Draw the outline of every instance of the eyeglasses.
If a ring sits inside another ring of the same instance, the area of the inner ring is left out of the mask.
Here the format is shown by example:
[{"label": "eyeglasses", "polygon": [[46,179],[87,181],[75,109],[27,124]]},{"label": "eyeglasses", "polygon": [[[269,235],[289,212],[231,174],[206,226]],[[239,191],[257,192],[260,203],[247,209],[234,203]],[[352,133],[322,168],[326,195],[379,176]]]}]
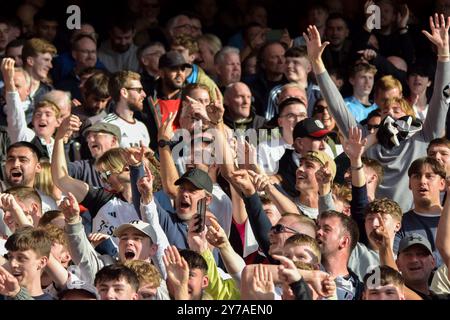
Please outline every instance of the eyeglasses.
[{"label": "eyeglasses", "polygon": [[287,114],[279,117],[282,118],[287,118],[289,120],[296,120],[298,118],[306,118],[306,113],[295,114],[293,113],[289,113]]},{"label": "eyeglasses", "polygon": [[367,128],[369,131],[373,129],[378,129],[380,125],[375,125],[367,124]]},{"label": "eyeglasses", "polygon": [[323,113],[327,108],[328,110],[328,107],[323,105],[317,105],[316,107],[315,105],[314,112],[315,113]]},{"label": "eyeglasses", "polygon": [[133,90],[137,92],[139,95],[143,90],[144,92],[144,88],[142,87],[132,87],[128,88],[125,89],[129,90]]},{"label": "eyeglasses", "polygon": [[275,234],[286,233],[290,232],[295,234],[299,234],[301,233],[291,228],[281,224],[274,225],[276,226],[271,227],[270,231],[274,233]]}]

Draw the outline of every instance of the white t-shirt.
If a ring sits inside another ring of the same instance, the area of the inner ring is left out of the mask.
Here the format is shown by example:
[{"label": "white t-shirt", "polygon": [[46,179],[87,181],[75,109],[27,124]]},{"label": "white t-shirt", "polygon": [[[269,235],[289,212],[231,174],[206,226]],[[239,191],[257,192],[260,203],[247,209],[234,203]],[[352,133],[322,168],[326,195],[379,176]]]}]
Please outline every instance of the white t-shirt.
[{"label": "white t-shirt", "polygon": [[119,127],[121,131],[121,138],[120,147],[124,148],[128,148],[134,146],[140,146],[140,141],[142,141],[145,146],[149,146],[150,142],[150,137],[147,129],[145,125],[141,122],[135,119],[133,123],[126,121],[114,113],[109,113],[101,122],[111,123]]},{"label": "white t-shirt", "polygon": [[209,206],[209,210],[213,213],[218,220],[220,226],[224,229],[225,233],[229,236],[231,227],[232,219],[232,201],[228,196],[221,188],[216,182],[213,186],[212,196],[212,200]]},{"label": "white t-shirt", "polygon": [[270,175],[277,174],[279,166],[279,162],[282,157],[287,149],[293,149],[292,146],[285,142],[281,137],[280,139],[273,141],[264,141],[259,144],[258,149],[258,164],[261,169],[263,169],[266,174]]}]

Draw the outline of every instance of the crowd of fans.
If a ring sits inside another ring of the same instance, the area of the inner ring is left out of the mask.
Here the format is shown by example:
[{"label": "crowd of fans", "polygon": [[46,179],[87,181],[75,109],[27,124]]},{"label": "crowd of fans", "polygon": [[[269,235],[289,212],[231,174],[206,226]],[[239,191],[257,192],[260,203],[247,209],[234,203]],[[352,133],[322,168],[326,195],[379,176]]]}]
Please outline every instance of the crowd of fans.
[{"label": "crowd of fans", "polygon": [[70,29],[60,18],[65,16],[64,1],[25,0],[0,13],[0,163],[0,300],[421,300],[450,299],[450,196],[450,143],[447,117],[450,100],[450,54],[449,50],[450,0],[438,0],[426,4],[431,16],[424,18],[420,5],[390,0],[368,1],[302,1],[302,15],[290,11],[286,1],[282,10],[271,11],[275,1],[248,1],[190,0],[178,8],[172,0],[123,0],[108,20],[83,1],[76,1],[82,12],[77,29]]}]

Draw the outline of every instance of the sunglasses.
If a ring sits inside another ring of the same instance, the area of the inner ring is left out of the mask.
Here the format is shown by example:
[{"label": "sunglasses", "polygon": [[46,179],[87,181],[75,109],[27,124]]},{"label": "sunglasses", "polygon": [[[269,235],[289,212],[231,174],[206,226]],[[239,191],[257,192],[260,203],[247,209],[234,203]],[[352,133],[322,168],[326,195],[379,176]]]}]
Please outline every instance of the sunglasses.
[{"label": "sunglasses", "polygon": [[274,233],[274,234],[287,233],[292,232],[290,233],[299,234],[301,233],[291,228],[281,224],[278,224],[272,227],[271,227],[270,231]]},{"label": "sunglasses", "polygon": [[314,109],[314,113],[322,113],[326,110],[324,109],[328,109],[328,107],[326,106],[321,105],[317,105]]},{"label": "sunglasses", "polygon": [[144,88],[142,87],[131,87],[129,88],[125,88],[128,90],[133,90],[137,92],[139,94],[144,91]]},{"label": "sunglasses", "polygon": [[375,125],[367,124],[367,128],[369,131],[373,129],[378,129],[380,125]]},{"label": "sunglasses", "polygon": [[112,172],[108,170],[109,171],[99,172],[99,174],[100,178],[104,181],[107,181],[112,174]]}]

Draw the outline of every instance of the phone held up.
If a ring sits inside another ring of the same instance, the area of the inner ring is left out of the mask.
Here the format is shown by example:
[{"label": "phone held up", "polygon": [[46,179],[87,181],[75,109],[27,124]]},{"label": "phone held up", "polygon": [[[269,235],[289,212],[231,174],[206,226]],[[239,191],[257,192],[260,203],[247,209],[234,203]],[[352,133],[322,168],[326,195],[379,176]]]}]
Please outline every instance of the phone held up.
[{"label": "phone held up", "polygon": [[195,232],[198,233],[202,232],[205,228],[206,218],[206,197],[199,200],[198,201],[197,206],[197,210],[198,220],[196,224],[197,227]]}]

